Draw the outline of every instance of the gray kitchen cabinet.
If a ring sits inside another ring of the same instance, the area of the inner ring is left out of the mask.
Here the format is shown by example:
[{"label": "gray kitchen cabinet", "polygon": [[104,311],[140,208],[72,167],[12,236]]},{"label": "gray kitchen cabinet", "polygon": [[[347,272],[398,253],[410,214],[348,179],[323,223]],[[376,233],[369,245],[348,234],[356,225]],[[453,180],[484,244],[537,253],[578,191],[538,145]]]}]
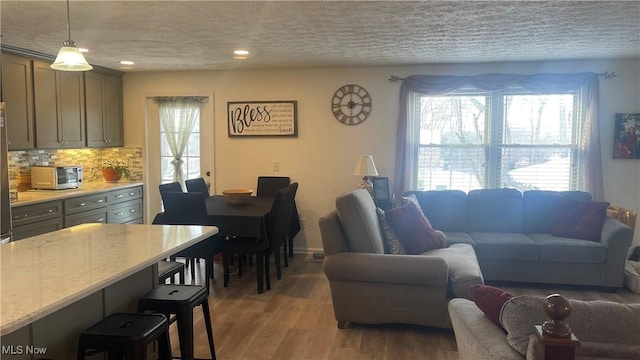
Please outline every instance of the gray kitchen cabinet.
[{"label": "gray kitchen cabinet", "polygon": [[33,149],[35,146],[35,141],[33,97],[32,66],[32,61],[28,58],[2,53],[2,101],[6,103],[6,112],[8,143],[9,150],[20,150]]},{"label": "gray kitchen cabinet", "polygon": [[119,190],[114,190],[109,192],[109,210],[107,223],[138,223],[138,221],[142,222],[143,215],[142,212],[143,207],[142,200],[142,186],[138,186]]},{"label": "gray kitchen cabinet", "polygon": [[34,236],[61,229],[63,228],[63,208],[61,200],[16,207],[12,208],[12,214],[13,240],[19,240],[27,237]]},{"label": "gray kitchen cabinet", "polygon": [[85,195],[73,196],[58,200],[53,200],[34,204],[14,206],[12,212],[13,240],[18,240],[85,223],[106,223],[129,224],[143,224],[143,190],[141,185],[114,190],[106,190],[90,192]]},{"label": "gray kitchen cabinet", "polygon": [[82,72],[65,72],[52,70],[48,62],[33,60],[33,67],[36,141],[37,148],[81,148],[86,147],[85,132],[84,76]]},{"label": "gray kitchen cabinet", "polygon": [[98,194],[87,195],[66,199],[64,201],[65,222],[64,223],[65,227],[69,227],[85,223],[106,223],[107,219],[107,210],[108,206],[107,199],[107,193],[100,193]]},{"label": "gray kitchen cabinet", "polygon": [[85,72],[85,86],[87,145],[90,147],[119,147],[124,145],[123,128],[122,99],[122,80],[120,75],[102,73],[95,71]]}]

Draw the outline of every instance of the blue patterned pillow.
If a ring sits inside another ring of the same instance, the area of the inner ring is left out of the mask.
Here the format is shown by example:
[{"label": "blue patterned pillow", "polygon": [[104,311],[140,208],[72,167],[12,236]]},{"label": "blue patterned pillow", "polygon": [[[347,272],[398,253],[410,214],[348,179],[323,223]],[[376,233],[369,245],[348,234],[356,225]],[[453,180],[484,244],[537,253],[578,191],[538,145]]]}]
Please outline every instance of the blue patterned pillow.
[{"label": "blue patterned pillow", "polygon": [[406,254],[406,253],[399,240],[395,233],[389,224],[386,219],[385,211],[379,208],[376,208],[376,212],[378,217],[385,245],[386,251],[391,254]]}]

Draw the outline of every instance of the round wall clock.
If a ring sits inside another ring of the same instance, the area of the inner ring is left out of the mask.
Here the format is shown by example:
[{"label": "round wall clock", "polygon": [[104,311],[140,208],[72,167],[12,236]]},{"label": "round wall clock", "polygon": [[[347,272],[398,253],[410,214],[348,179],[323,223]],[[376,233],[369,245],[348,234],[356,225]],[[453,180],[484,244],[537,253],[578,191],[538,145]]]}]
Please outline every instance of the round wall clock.
[{"label": "round wall clock", "polygon": [[340,87],[333,96],[331,103],[332,112],[337,120],[347,125],[356,125],[361,123],[367,119],[371,111],[372,103],[371,97],[367,91],[361,86],[351,84]]}]

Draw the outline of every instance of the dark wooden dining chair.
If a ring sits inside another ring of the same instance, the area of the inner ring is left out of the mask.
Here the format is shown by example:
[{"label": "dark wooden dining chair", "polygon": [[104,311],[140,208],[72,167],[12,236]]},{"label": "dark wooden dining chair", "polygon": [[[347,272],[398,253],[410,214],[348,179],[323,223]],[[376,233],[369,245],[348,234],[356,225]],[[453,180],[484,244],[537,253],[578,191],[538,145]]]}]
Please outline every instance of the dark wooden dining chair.
[{"label": "dark wooden dining chair", "polygon": [[224,273],[224,286],[227,287],[229,280],[229,265],[231,257],[235,254],[243,255],[248,254],[252,254],[256,255],[256,261],[257,283],[258,293],[262,293],[265,284],[263,282],[266,278],[266,285],[267,289],[271,289],[270,274],[270,254],[274,253],[278,278],[281,279],[280,255],[280,250],[283,241],[286,241],[289,231],[289,226],[295,195],[298,186],[297,182],[290,185],[276,192],[275,198],[267,220],[267,239],[258,239],[251,237],[233,237],[223,241],[224,261],[223,259]]},{"label": "dark wooden dining chair", "polygon": [[[200,193],[166,192],[163,195],[165,211],[156,215],[152,224],[179,225],[210,225],[205,202],[207,195]],[[214,275],[214,269],[213,257],[218,253],[222,251],[222,243],[219,236],[216,235],[177,253],[176,257],[184,257],[188,259],[202,258],[205,262],[205,278],[207,290],[209,288],[209,283]]]},{"label": "dark wooden dining chair", "polygon": [[[259,176],[258,179],[256,194],[258,196],[275,196],[277,191],[290,185],[290,177],[274,176]],[[293,239],[300,230],[299,222],[298,218],[291,222],[290,231],[286,241],[282,245],[285,256],[284,260],[285,267],[288,267],[288,259],[286,256],[293,257]],[[298,217],[297,207],[294,200],[294,208],[292,216]]]},{"label": "dark wooden dining chair", "polygon": [[258,178],[256,192],[256,196],[268,196],[272,197],[276,195],[277,191],[286,187],[290,185],[290,177],[268,176],[259,176]]},{"label": "dark wooden dining chair", "polygon": [[195,192],[199,192],[205,194],[209,197],[209,189],[204,179],[205,178],[200,177],[198,178],[185,180],[185,185],[188,193]]}]

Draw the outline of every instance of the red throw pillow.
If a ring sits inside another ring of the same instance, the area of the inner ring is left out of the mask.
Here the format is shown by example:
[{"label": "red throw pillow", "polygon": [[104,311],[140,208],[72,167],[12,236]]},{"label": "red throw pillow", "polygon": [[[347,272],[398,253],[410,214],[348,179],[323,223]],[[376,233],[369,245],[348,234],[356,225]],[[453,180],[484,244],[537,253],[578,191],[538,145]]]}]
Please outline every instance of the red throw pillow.
[{"label": "red throw pillow", "polygon": [[561,237],[574,238],[596,241],[600,241],[601,231],[606,215],[607,208],[610,204],[606,202],[580,201],[568,198],[563,198],[558,205],[558,215],[552,228],[552,235]]},{"label": "red throw pillow", "polygon": [[485,316],[500,326],[500,315],[502,307],[506,301],[515,296],[501,289],[487,285],[473,285],[469,287],[469,292],[471,297],[479,309],[482,310]]},{"label": "red throw pillow", "polygon": [[411,203],[406,205],[388,210],[385,213],[387,221],[395,233],[407,254],[417,255],[436,248],[441,248],[445,245],[442,240],[437,234],[424,217],[422,211]]}]

